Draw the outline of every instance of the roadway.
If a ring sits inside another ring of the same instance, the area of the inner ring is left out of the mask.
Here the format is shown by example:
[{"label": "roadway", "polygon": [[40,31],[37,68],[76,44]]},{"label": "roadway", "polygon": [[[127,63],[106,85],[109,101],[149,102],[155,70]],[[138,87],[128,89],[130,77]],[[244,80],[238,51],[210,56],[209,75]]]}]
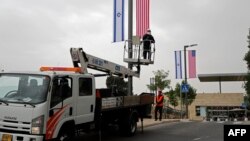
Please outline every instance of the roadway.
[{"label": "roadway", "polygon": [[[135,136],[131,137],[124,137],[119,135],[119,133],[114,130],[104,133],[103,132],[102,141],[157,141],[210,141],[223,141],[223,128],[224,124],[249,124],[249,122],[226,122],[222,121],[218,122],[204,122],[186,121],[183,121],[179,122],[163,122],[163,123],[145,127],[144,129],[144,133],[140,133],[139,129],[138,132]],[[98,138],[96,134],[90,134],[86,135],[86,134],[79,137],[76,139],[77,141],[88,140],[98,140]]]}]

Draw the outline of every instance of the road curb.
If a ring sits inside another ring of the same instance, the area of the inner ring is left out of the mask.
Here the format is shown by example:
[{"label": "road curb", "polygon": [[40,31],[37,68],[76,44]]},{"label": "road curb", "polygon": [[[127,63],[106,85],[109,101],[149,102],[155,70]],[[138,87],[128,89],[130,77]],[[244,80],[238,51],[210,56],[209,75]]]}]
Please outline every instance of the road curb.
[{"label": "road curb", "polygon": [[[153,126],[166,123],[179,122],[180,120],[179,119],[169,120],[155,121],[152,119],[149,119],[153,121],[147,122],[149,121],[144,122],[146,121],[143,121],[143,126],[144,128],[147,127]],[[141,122],[138,122],[138,127],[140,130],[141,126]]]}]

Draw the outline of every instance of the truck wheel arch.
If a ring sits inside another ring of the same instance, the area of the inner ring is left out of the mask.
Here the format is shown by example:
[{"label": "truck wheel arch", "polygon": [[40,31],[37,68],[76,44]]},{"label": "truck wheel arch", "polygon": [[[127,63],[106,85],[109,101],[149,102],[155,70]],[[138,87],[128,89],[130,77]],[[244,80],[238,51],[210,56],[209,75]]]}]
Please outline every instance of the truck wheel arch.
[{"label": "truck wheel arch", "polygon": [[70,135],[70,136],[74,136],[75,134],[75,122],[72,120],[65,122],[60,126],[61,127],[57,129],[59,129],[55,137],[56,138],[58,139],[61,135],[66,133]]}]

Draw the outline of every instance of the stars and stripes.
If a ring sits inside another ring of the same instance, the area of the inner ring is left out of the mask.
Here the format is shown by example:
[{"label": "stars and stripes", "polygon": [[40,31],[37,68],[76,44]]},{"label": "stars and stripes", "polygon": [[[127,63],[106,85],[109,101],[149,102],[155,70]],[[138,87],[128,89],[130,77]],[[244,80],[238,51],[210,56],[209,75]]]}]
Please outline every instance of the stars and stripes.
[{"label": "stars and stripes", "polygon": [[140,37],[142,37],[150,27],[149,22],[150,18],[149,14],[150,6],[150,0],[136,0],[136,35]]},{"label": "stars and stripes", "polygon": [[196,78],[196,51],[194,50],[189,50],[188,53],[188,60],[189,68],[188,66],[189,70],[189,78]]}]

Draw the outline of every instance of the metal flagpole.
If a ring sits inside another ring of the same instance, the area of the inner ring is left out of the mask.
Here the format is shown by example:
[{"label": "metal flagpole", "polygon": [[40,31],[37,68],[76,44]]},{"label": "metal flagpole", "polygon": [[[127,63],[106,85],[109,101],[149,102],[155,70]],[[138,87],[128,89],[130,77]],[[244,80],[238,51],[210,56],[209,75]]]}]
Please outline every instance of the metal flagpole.
[{"label": "metal flagpole", "polygon": [[[185,85],[189,85],[187,83],[187,74],[186,59],[186,48],[190,47],[197,46],[197,44],[193,44],[191,45],[185,45],[184,48],[184,62],[185,74],[184,72],[185,76],[185,79],[184,77],[185,83]],[[185,106],[186,110],[186,117],[188,120],[189,116],[188,107],[188,103],[187,90],[185,93],[185,104],[186,108]]]},{"label": "metal flagpole", "polygon": [[180,86],[180,106],[181,108],[180,117],[182,120],[182,97],[181,88],[181,84]]},{"label": "metal flagpole", "polygon": [[[186,48],[190,46],[184,46],[184,67],[185,69],[184,70],[185,74],[184,72],[185,76],[184,77],[185,85],[187,85],[187,75],[186,62]],[[185,101],[186,115],[187,120],[188,118],[188,106],[187,97],[187,93],[185,90]]]},{"label": "metal flagpole", "polygon": [[[128,49],[129,55],[128,53],[128,58],[132,58],[133,53],[132,44],[133,28],[133,0],[128,0]],[[133,95],[133,78],[134,77],[130,76],[128,78],[128,95]],[[128,63],[128,68],[132,70],[133,69],[133,65],[132,63]]]}]

